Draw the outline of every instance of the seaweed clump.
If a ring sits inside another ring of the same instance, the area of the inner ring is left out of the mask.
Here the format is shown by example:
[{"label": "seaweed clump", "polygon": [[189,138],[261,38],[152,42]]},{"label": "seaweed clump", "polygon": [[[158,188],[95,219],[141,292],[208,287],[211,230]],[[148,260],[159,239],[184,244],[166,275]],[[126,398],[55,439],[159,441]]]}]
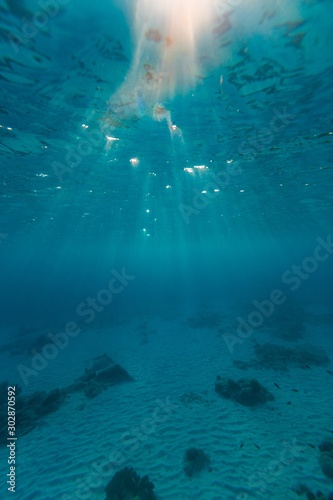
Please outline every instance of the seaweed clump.
[{"label": "seaweed clump", "polygon": [[324,366],[329,365],[330,361],[324,350],[315,346],[308,344],[299,345],[297,348],[287,348],[281,345],[269,343],[261,344],[254,342],[255,358],[247,362],[235,360],[233,364],[238,368],[244,370],[251,368],[272,369],[278,371],[288,371],[290,367],[296,367],[302,369],[307,369],[312,366]]},{"label": "seaweed clump", "polygon": [[106,500],[156,500],[156,496],[154,492],[154,484],[149,479],[147,475],[141,478],[132,467],[125,467],[115,474],[106,487]]},{"label": "seaweed clump", "polygon": [[287,370],[289,366],[294,366],[305,369],[308,366],[324,366],[329,363],[329,359],[323,350],[312,345],[305,344],[301,345],[294,349],[268,343],[263,345],[257,344],[255,346],[255,351],[258,362],[258,365],[265,367],[271,367],[276,369]]}]

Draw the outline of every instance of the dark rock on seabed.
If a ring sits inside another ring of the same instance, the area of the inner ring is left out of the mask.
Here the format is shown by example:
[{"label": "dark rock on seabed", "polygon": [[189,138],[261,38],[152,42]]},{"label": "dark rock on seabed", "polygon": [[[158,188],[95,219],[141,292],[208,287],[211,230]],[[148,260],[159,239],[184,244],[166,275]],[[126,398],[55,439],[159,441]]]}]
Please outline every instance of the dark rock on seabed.
[{"label": "dark rock on seabed", "polygon": [[240,379],[237,381],[230,379],[223,379],[219,376],[218,376],[215,383],[215,391],[223,397],[227,399],[231,399],[245,406],[253,406],[265,403],[274,400],[274,396],[267,390],[255,379]]}]

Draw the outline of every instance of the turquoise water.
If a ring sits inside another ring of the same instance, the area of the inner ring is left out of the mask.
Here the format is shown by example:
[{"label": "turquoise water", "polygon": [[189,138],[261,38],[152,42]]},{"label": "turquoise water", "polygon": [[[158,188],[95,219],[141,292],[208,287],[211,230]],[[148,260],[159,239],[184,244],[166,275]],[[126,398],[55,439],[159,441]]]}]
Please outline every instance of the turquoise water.
[{"label": "turquoise water", "polygon": [[[1,57],[0,148],[1,153],[0,244],[1,268],[1,382],[23,388],[18,397],[16,499],[105,498],[105,488],[116,471],[131,465],[141,476],[148,475],[158,499],[204,499],[297,498],[321,491],[325,499],[332,492],[333,458],[327,474],[320,465],[320,441],[332,437],[332,255],[333,171],[332,76],[333,21],[331,0],[261,1],[189,2],[189,20],[194,36],[188,37],[181,4],[171,2],[158,14],[148,2],[54,0],[47,2],[0,0]],[[171,397],[177,416],[160,425],[152,435],[84,493],[78,493],[78,481],[87,476],[92,465],[131,424],[152,413],[156,399]],[[213,389],[217,375],[232,379],[255,378],[275,396],[275,401],[250,409],[230,400],[224,427],[219,420],[227,402]],[[83,395],[69,388],[86,370],[99,373],[93,360],[106,353],[135,379],[132,384],[90,386]],[[189,446],[201,448],[210,456],[211,468],[189,478],[184,473],[183,456]],[[283,442],[296,441],[303,450],[276,475],[269,468]],[[26,399],[40,390],[46,393],[57,388],[62,393],[48,412]],[[13,495],[6,487],[7,452],[1,448],[2,498]],[[69,418],[75,420],[75,446],[65,449]],[[34,458],[39,440],[44,463],[58,464],[51,471]],[[263,487],[250,476],[268,468]],[[269,344],[267,359],[260,357],[258,345]],[[185,394],[195,393],[192,417]],[[169,28],[163,16],[172,9],[174,18]],[[252,438],[258,442],[247,452],[246,445]],[[2,421],[2,433],[7,439],[7,427]],[[234,444],[223,440],[234,434]],[[289,350],[277,356],[279,346]]]}]

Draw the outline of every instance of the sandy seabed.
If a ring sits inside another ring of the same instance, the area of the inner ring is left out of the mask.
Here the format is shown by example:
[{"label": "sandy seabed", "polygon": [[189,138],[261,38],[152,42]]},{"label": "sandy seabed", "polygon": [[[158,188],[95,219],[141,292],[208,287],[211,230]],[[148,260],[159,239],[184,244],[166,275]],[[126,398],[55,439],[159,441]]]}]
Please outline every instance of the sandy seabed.
[{"label": "sandy seabed", "polygon": [[[56,412],[46,417],[40,426],[17,441],[16,498],[25,500],[86,499],[101,500],[105,498],[105,486],[116,471],[126,466],[132,466],[140,476],[147,474],[154,484],[157,497],[162,500],[191,500],[300,499],[293,489],[300,483],[306,484],[312,491],[322,490],[326,494],[333,489],[333,481],[324,476],[318,462],[318,445],[323,438],[332,436],[332,400],[333,376],[326,370],[331,367],[292,368],[287,372],[252,368],[244,372],[232,366],[235,359],[253,358],[253,341],[271,341],[264,328],[235,348],[234,354],[230,353],[217,328],[191,328],[186,322],[186,317],[176,313],[171,317],[134,317],[112,327],[102,327],[84,332],[80,338],[72,339],[70,343],[29,386],[30,391],[63,387],[82,374],[86,361],[104,353],[108,354],[134,377],[135,381],[111,387],[94,399],[87,399],[83,393],[75,394]],[[242,377],[257,378],[275,397],[274,401],[255,408],[244,407],[215,393],[214,384],[217,375],[238,379]],[[183,472],[183,456],[188,447],[202,448],[211,458],[211,469],[189,478]],[[329,326],[307,325],[305,341],[325,349],[329,357],[333,359]],[[14,359],[3,355],[1,380],[18,379]],[[1,464],[6,463],[7,450],[1,448],[0,453]],[[109,462],[109,469],[98,466]]]}]

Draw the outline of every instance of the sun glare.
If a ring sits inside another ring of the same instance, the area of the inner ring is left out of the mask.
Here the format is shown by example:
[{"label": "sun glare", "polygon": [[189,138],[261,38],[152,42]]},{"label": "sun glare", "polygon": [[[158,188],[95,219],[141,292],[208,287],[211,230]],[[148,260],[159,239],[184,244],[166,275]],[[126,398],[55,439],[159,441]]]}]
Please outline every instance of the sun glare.
[{"label": "sun glare", "polygon": [[186,88],[193,85],[198,69],[197,50],[203,35],[207,36],[211,19],[212,11],[211,3],[206,1],[184,0],[162,0],[154,2],[150,0],[137,0],[135,22],[136,26],[137,48],[135,63],[138,70],[142,64],[150,65],[152,70],[151,75],[159,83],[161,97],[163,93],[172,94],[181,87]]},{"label": "sun glare", "polygon": [[202,78],[198,52],[203,38],[206,42],[211,33],[213,6],[211,1],[179,0],[137,0],[131,19],[134,34],[135,50],[131,66],[122,85],[110,98],[105,122],[111,129],[115,128],[125,120],[136,119],[148,116],[156,121],[165,122],[168,127],[172,137],[178,137],[182,140],[181,130],[173,123],[171,114],[164,103],[168,100],[173,98],[176,93],[185,93],[194,88]]}]

